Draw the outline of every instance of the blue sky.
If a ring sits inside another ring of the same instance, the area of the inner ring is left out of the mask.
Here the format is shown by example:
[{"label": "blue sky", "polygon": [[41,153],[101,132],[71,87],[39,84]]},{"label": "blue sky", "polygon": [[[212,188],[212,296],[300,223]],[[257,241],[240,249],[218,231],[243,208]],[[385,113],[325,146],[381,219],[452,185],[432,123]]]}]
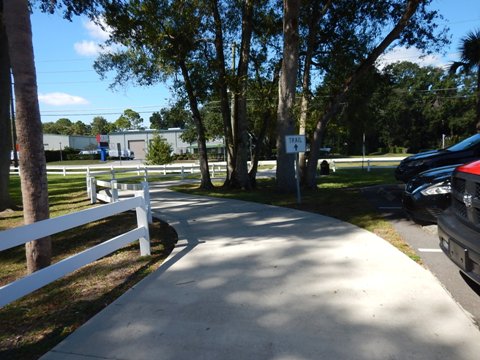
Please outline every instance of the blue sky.
[{"label": "blue sky", "polygon": [[[40,107],[43,122],[54,121],[62,117],[66,117],[73,121],[80,120],[88,124],[96,116],[100,115],[114,122],[125,109],[130,108],[140,113],[144,120],[144,125],[148,128],[151,113],[168,106],[171,96],[167,87],[162,85],[145,88],[136,87],[132,85],[115,91],[110,90],[108,80],[101,81],[92,66],[99,49],[98,44],[106,40],[106,34],[84,18],[75,18],[71,23],[58,14],[53,15],[43,14],[37,10],[32,16],[33,37]],[[457,50],[460,39],[468,32],[480,27],[480,0],[433,0],[432,7],[438,9],[445,18],[446,25],[450,28],[452,42],[449,48],[445,49],[446,56],[438,54],[419,59],[419,52],[414,49],[395,49],[383,58],[388,62],[403,60],[414,61],[430,65],[443,65],[458,59]]]}]

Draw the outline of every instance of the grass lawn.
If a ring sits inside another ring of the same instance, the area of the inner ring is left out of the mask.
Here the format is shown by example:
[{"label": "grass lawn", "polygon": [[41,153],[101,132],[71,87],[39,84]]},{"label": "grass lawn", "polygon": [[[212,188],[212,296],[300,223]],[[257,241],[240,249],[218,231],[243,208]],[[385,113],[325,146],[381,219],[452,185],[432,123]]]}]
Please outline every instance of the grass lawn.
[{"label": "grass lawn", "polygon": [[[0,309],[0,359],[36,359],[49,350],[94,315],[159,266],[174,247],[177,237],[175,231],[165,223],[155,220],[150,229],[152,256],[140,257],[138,242],[125,247],[35,292]],[[52,236],[53,262],[57,261],[136,227],[136,213],[128,212]],[[85,188],[85,178],[81,176],[73,177],[49,176],[49,196],[51,215],[53,217],[90,207]],[[26,268],[25,263],[24,247],[20,246],[0,253],[0,287],[25,275]],[[0,230],[21,225],[23,220],[21,211],[0,213]],[[21,196],[18,177],[12,177],[10,189],[14,199],[19,205]]]}]

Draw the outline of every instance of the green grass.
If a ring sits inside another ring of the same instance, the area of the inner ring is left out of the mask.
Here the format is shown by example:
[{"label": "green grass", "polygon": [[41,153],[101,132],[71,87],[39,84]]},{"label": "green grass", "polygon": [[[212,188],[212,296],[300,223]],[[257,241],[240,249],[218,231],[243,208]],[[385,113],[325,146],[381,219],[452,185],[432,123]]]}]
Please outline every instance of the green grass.
[{"label": "green grass", "polygon": [[361,193],[361,188],[376,185],[396,183],[391,169],[376,169],[370,172],[358,169],[340,170],[336,172],[319,178],[317,190],[301,190],[301,204],[297,204],[296,193],[286,194],[277,191],[274,179],[257,179],[257,189],[248,192],[223,188],[220,183],[216,183],[216,188],[212,191],[199,190],[195,184],[177,186],[173,187],[174,190],[210,196],[236,199],[292,208],[333,217],[361,227],[378,235],[391,243],[415,261],[422,262],[414,251],[400,236],[389,222],[384,219]]},{"label": "green grass", "polygon": [[[0,359],[36,359],[48,351],[90,318],[159,266],[172,250],[177,239],[175,231],[165,223],[157,221],[150,225],[151,249],[151,256],[140,257],[138,242],[133,243],[56,281],[51,284],[0,309]],[[52,236],[52,264],[62,259],[136,227],[136,212],[127,212]],[[48,176],[51,218],[91,207],[86,193],[84,176]],[[25,251],[23,245],[0,253],[0,287],[26,274]],[[20,226],[23,222],[23,213],[19,210],[0,213],[0,230]],[[18,177],[12,175],[9,189],[12,197],[18,205],[21,200],[20,184]]]}]

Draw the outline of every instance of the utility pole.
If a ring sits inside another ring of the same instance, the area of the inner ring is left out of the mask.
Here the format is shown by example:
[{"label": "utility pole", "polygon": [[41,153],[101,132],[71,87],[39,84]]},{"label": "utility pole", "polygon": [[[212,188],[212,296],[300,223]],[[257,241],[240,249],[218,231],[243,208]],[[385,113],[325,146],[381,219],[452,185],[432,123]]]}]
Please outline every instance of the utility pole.
[{"label": "utility pole", "polygon": [[11,133],[12,139],[13,155],[14,167],[18,169],[18,162],[17,145],[16,141],[17,139],[16,134],[15,117],[14,96],[13,85],[14,87],[13,75],[12,71],[10,75],[11,77],[10,99],[11,101]]},{"label": "utility pole", "polygon": [[[236,142],[236,123],[235,119],[236,105],[236,101],[235,86],[233,86],[231,90],[231,118],[232,138],[234,145]],[[235,77],[236,59],[236,44],[234,41],[232,44],[232,77]]]}]

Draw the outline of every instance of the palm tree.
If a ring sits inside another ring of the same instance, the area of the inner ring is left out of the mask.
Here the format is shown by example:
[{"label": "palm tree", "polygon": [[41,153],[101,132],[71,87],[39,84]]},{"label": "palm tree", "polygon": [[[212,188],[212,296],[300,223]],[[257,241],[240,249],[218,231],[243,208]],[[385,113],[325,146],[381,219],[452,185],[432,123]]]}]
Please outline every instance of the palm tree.
[{"label": "palm tree", "polygon": [[[10,164],[11,138],[10,99],[11,101],[10,92],[11,83],[10,80],[10,68],[8,54],[8,45],[5,30],[2,19],[0,17],[0,94],[3,94],[0,97],[0,212],[6,209],[13,207],[12,204],[9,193],[9,170]],[[0,8],[0,14],[4,11]],[[0,6],[3,4],[0,0]]]},{"label": "palm tree", "polygon": [[[13,73],[16,110],[16,126],[21,155],[19,159],[24,219],[25,225],[49,218],[48,194],[46,166],[43,144],[42,126],[39,109],[30,17],[28,0],[2,0],[3,8],[1,13],[2,21],[5,26],[11,68]],[[51,242],[49,237],[26,243],[27,271],[30,273],[49,265],[51,260]]]},{"label": "palm tree", "polygon": [[449,71],[454,74],[461,67],[465,73],[470,73],[472,70],[477,71],[476,108],[476,113],[477,129],[480,129],[480,29],[468,33],[465,37],[461,39],[461,43],[459,49],[461,60],[452,64]]}]

